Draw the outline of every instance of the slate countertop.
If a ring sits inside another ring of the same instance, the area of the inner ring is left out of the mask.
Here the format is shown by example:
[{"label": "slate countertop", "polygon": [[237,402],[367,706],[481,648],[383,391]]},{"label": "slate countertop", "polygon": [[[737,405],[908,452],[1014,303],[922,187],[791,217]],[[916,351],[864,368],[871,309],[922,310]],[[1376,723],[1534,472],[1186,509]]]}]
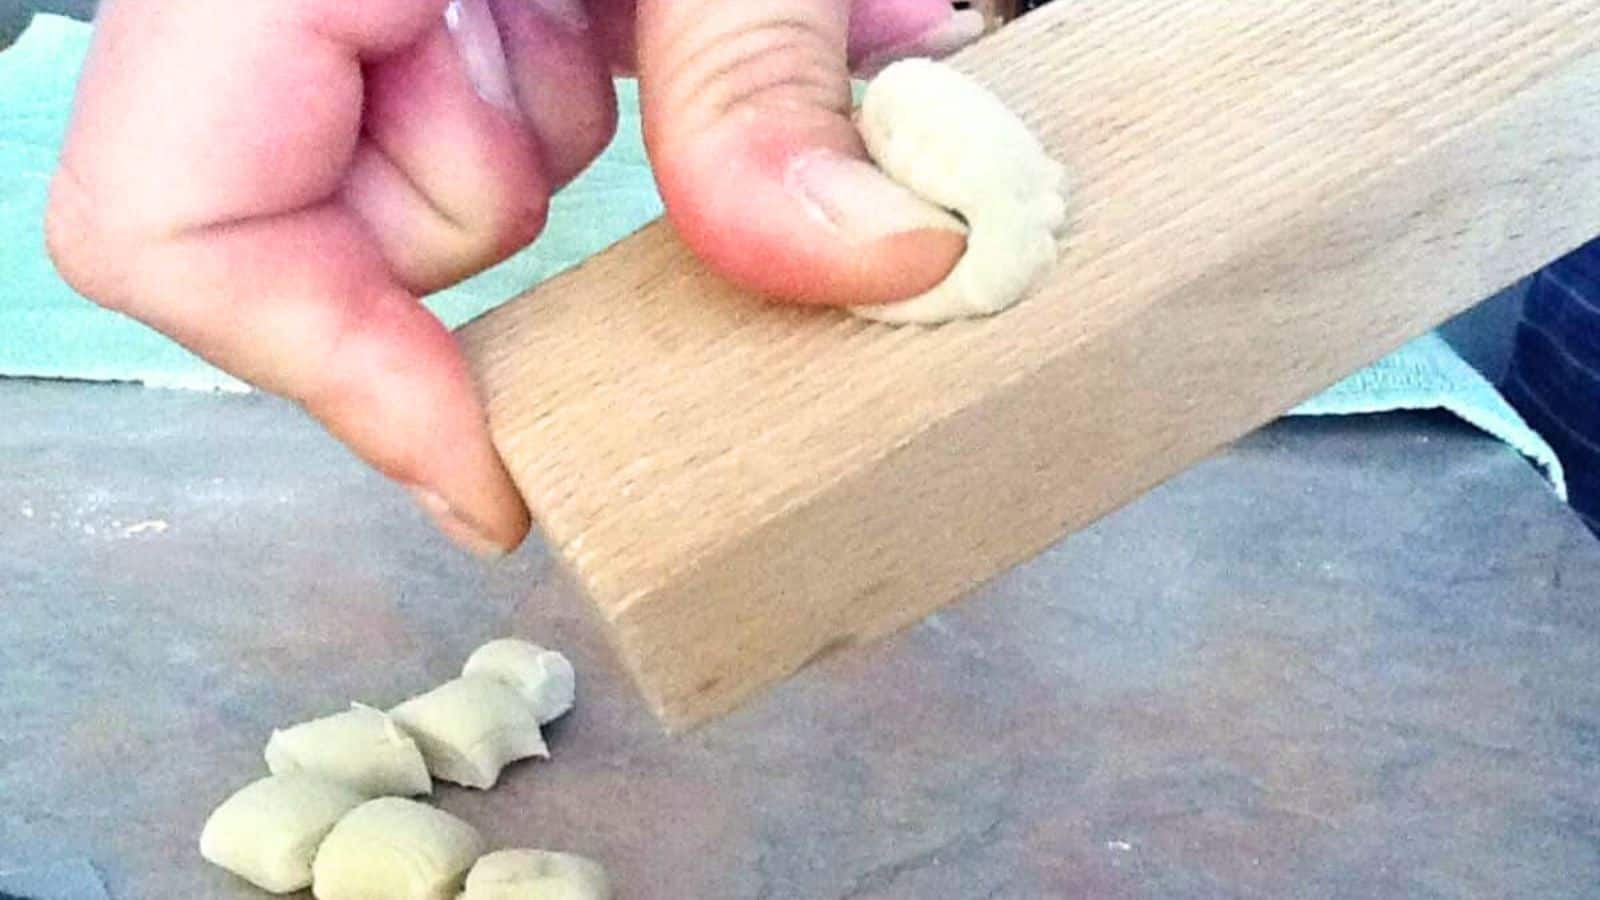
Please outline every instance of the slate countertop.
[{"label": "slate countertop", "polygon": [[194,844],[205,815],[231,791],[262,773],[261,750],[270,729],[362,701],[387,706],[452,676],[469,651],[488,638],[516,632],[566,649],[580,671],[579,709],[550,730],[553,760],[514,767],[490,794],[441,789],[439,803],[481,827],[493,845],[571,848],[607,862],[627,898],[753,898],[1354,897],[1595,897],[1600,878],[1600,547],[1513,452],[1447,419],[1419,415],[1277,424],[991,584],[969,601],[883,643],[829,658],[756,704],[684,738],[663,737],[614,666],[588,613],[536,543],[493,568],[455,554],[404,500],[281,402],[258,396],[183,395],[124,386],[0,382],[0,870],[88,856],[115,898],[262,897],[200,861]]}]

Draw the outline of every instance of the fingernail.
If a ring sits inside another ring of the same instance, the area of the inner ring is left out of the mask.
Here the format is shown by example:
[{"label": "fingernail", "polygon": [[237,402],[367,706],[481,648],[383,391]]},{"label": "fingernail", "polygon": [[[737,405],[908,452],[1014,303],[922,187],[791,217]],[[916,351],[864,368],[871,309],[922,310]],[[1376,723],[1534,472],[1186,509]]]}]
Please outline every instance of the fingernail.
[{"label": "fingernail", "polygon": [[456,513],[446,501],[433,491],[417,486],[407,486],[408,490],[417,502],[433,519],[437,527],[453,541],[476,556],[488,560],[498,559],[506,555],[506,549],[492,540]]},{"label": "fingernail", "polygon": [[574,31],[586,31],[589,27],[589,18],[581,0],[530,0],[531,4],[552,21]]},{"label": "fingernail", "polygon": [[515,113],[519,110],[500,33],[488,0],[450,0],[445,10],[445,21],[475,91],[487,102],[503,110]]},{"label": "fingernail", "polygon": [[817,218],[852,242],[865,243],[893,235],[928,229],[948,230],[965,234],[966,230],[957,218],[891,180],[871,163],[831,151],[818,150],[797,157],[788,165],[786,184]]}]

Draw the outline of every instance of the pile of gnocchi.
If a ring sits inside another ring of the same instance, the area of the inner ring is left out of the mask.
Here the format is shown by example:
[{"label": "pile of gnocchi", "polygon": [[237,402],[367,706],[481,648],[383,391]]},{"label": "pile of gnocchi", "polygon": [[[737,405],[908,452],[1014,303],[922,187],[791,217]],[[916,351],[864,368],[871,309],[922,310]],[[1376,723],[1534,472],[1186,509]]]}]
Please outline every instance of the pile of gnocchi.
[{"label": "pile of gnocchi", "polygon": [[507,764],[549,754],[540,728],[573,708],[576,684],[574,668],[564,655],[525,641],[506,639],[488,643],[469,656],[460,676],[387,712],[355,703],[350,710],[273,732],[264,752],[269,775],[235,792],[207,819],[199,842],[204,858],[268,892],[283,894],[311,888],[317,900],[528,900],[559,897],[568,900],[612,900],[608,875],[597,862],[570,853],[520,849],[488,853],[480,833],[466,821],[412,798],[432,793],[433,779],[483,790],[493,788]]}]

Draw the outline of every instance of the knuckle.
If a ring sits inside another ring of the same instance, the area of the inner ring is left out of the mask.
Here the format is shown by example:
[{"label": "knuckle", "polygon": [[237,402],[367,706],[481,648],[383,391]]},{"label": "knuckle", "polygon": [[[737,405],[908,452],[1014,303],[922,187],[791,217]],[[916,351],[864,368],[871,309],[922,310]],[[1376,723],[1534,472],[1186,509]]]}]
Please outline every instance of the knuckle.
[{"label": "knuckle", "polygon": [[[500,261],[530,245],[543,229],[550,210],[549,195],[532,175],[501,179],[488,184],[472,199],[463,196],[453,200],[454,212],[447,218],[453,237],[436,251],[451,259],[462,272],[473,272]],[[442,210],[442,203],[435,208]]]},{"label": "knuckle", "polygon": [[565,146],[552,151],[557,158],[551,162],[551,176],[553,184],[564,185],[570,182],[596,161],[608,147],[617,131],[619,116],[616,106],[612,104],[592,122],[587,122],[573,131],[573,136],[568,139]]},{"label": "knuckle", "polygon": [[103,306],[117,311],[128,312],[133,302],[117,278],[118,261],[124,254],[128,243],[114,237],[98,212],[96,203],[69,168],[61,168],[53,179],[45,212],[44,231],[46,250],[59,274],[77,292]]},{"label": "knuckle", "polygon": [[542,191],[526,195],[516,202],[505,203],[493,217],[487,228],[488,249],[496,256],[510,255],[533,242],[544,228],[548,214],[548,201]]}]

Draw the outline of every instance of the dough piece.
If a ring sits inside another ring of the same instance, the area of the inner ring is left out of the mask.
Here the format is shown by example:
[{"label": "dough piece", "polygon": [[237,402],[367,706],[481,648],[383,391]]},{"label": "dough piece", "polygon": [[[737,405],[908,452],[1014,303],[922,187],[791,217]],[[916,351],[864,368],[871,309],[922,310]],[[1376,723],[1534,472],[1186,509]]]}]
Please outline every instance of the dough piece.
[{"label": "dough piece", "polygon": [[256,781],[233,794],[210,815],[202,830],[198,849],[206,860],[233,873],[271,893],[289,893],[303,889],[312,883],[312,866],[318,847],[337,822],[366,799],[347,786],[305,775],[276,775]]},{"label": "dough piece", "polygon": [[530,757],[549,756],[537,719],[529,703],[515,689],[490,678],[464,675],[391,710],[394,720],[416,741],[434,778],[482,790],[493,787],[502,768],[512,762]]},{"label": "dough piece", "polygon": [[569,660],[560,653],[523,640],[503,639],[486,643],[471,655],[464,666],[463,675],[488,677],[514,688],[532,705],[534,713],[542,724],[556,719],[571,709],[575,699],[575,672]]},{"label": "dough piece", "polygon": [[921,296],[890,304],[852,307],[852,313],[881,322],[934,324],[958,318],[993,314],[1019,302],[1054,265],[1058,252],[1056,239],[1067,223],[1066,172],[1046,151],[1026,125],[991,92],[953,68],[923,58],[893,63],[868,85],[856,120],[870,155],[886,174],[926,200],[959,214],[968,225],[968,248],[946,280]]},{"label": "dough piece", "polygon": [[349,711],[307,722],[273,733],[265,749],[266,764],[273,774],[306,773],[344,784],[367,797],[424,795],[431,793],[431,781],[422,755],[415,742],[401,730],[385,712],[355,703]]},{"label": "dough piece", "polygon": [[458,900],[611,900],[613,893],[609,877],[603,867],[589,859],[573,854],[541,850],[508,850],[489,854],[478,861],[467,878],[466,888]]},{"label": "dough piece", "polygon": [[406,798],[386,797],[365,802],[338,822],[317,852],[313,868],[313,893],[318,900],[453,900],[471,866],[484,849],[484,841],[471,825],[441,810]]}]

